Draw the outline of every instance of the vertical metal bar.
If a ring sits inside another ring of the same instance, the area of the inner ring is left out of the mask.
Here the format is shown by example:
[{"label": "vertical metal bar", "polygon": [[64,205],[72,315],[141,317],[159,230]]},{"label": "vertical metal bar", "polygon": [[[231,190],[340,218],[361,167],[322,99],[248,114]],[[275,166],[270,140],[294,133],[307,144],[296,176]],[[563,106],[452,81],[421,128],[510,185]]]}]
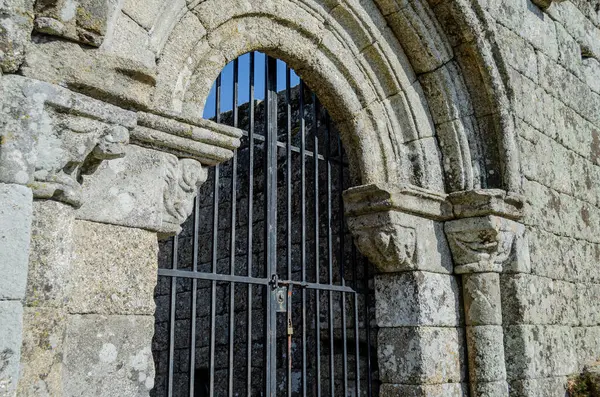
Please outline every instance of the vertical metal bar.
[{"label": "vertical metal bar", "polygon": [[[169,360],[168,383],[168,397],[173,397],[173,385],[174,363],[175,335],[175,330],[176,318],[175,320],[176,308],[177,282],[177,277],[171,277],[171,290],[170,313],[169,346]],[[178,261],[178,236],[173,237],[172,265],[172,269],[177,269]]]},{"label": "vertical metal bar", "polygon": [[351,262],[353,274],[354,302],[354,328],[355,350],[355,381],[356,395],[358,396],[361,390],[360,387],[360,362],[359,337],[360,339],[359,330],[359,312],[358,303],[359,305],[358,296],[358,277],[357,272],[356,249],[354,244],[351,244]]},{"label": "vertical metal bar", "polygon": [[[306,126],[304,100],[304,94],[305,86],[302,80],[300,84],[299,103],[301,141],[300,146],[301,176],[301,255],[302,281],[306,282],[306,169],[305,165],[306,153],[306,137],[305,130]],[[306,354],[307,344],[306,305],[306,289],[302,288],[302,389],[303,397],[307,397],[307,352]]]},{"label": "vertical metal bar", "polygon": [[369,313],[369,306],[370,302],[369,293],[369,280],[368,265],[367,261],[363,259],[363,274],[364,272],[363,280],[364,284],[365,304],[365,328],[366,334],[367,356],[367,375],[367,396],[370,397],[372,396],[372,379],[371,350],[370,328]]},{"label": "vertical metal bar", "polygon": [[[318,155],[319,151],[318,130],[318,114],[319,116],[318,101],[316,96],[313,92],[312,96],[313,102],[313,137],[314,143],[313,147],[314,163],[314,204],[315,208],[314,241],[315,273],[315,282],[320,284],[319,241],[319,172]],[[321,353],[320,328],[320,293],[316,289],[315,310],[315,322],[316,344],[316,373],[317,397],[321,397],[321,366],[320,357]]]},{"label": "vertical metal bar", "polygon": [[[217,164],[214,169],[213,212],[212,262],[212,273],[217,273],[218,243],[219,200],[219,190],[220,168]],[[214,386],[215,376],[214,372],[215,362],[215,343],[216,321],[216,282],[214,279],[211,283],[211,323],[210,346],[210,356],[209,371],[210,373],[209,396],[214,397]],[[220,108],[221,86],[221,75],[218,75],[216,83],[216,93],[215,97],[216,107],[216,122],[220,124],[221,114]]]},{"label": "vertical metal bar", "polygon": [[[344,184],[343,175],[344,177],[343,150],[341,140],[338,134],[337,138],[339,166],[339,173],[338,177],[339,181],[339,193],[338,191],[339,205],[338,209],[340,221],[339,228],[340,247],[339,260],[341,286],[346,286],[345,277],[345,229],[344,206],[343,198]],[[348,396],[348,357],[347,334],[346,300],[346,293],[342,291],[341,296],[342,328],[343,350],[343,388],[343,395]]]},{"label": "vertical metal bar", "polygon": [[[249,128],[248,132],[249,142],[249,161],[248,176],[249,180],[248,205],[248,239],[247,244],[248,265],[247,273],[248,277],[252,277],[253,255],[253,215],[254,173],[254,78],[255,66],[254,68],[255,52],[250,53],[249,68]],[[248,284],[247,297],[248,305],[247,328],[247,396],[251,397],[252,389],[252,298],[253,288],[251,284]]]},{"label": "vertical metal bar", "polygon": [[[195,373],[196,333],[197,307],[197,284],[198,280],[195,277],[192,281],[192,293],[191,316],[191,324],[190,331],[191,335],[190,352],[190,375],[189,389],[190,397],[194,397],[195,381]],[[193,241],[193,254],[192,271],[197,273],[198,267],[199,241],[199,226],[200,220],[199,207],[199,196],[198,194],[194,201],[194,218]]]},{"label": "vertical metal bar", "polygon": [[[331,185],[331,159],[330,136],[330,121],[328,113],[326,113],[325,125],[326,163],[327,203],[327,249],[328,271],[328,283],[333,286],[332,236],[331,219],[332,206],[331,203],[332,190]],[[330,395],[335,397],[335,361],[334,357],[335,353],[334,348],[334,321],[333,298],[333,290],[328,292],[329,325],[330,353]]]},{"label": "vertical metal bar", "polygon": [[[291,253],[292,249],[292,164],[291,138],[292,132],[291,88],[291,72],[290,68],[286,66],[286,101],[287,133],[287,149],[286,153],[287,171],[287,260],[287,279],[292,280],[292,257]],[[292,336],[288,331],[287,340],[287,354],[288,358],[287,363],[287,396],[291,397],[292,393],[292,360],[291,356]],[[291,309],[288,307],[287,314],[288,312],[287,325],[292,324]],[[289,305],[293,304],[291,298],[288,303]]]},{"label": "vertical metal bar", "polygon": [[[236,236],[237,191],[237,170],[238,160],[237,151],[234,151],[232,161],[231,196],[231,213],[230,236],[230,274],[235,275],[235,258]],[[235,282],[230,282],[230,292],[229,332],[229,345],[228,388],[229,396],[233,397],[234,361],[234,332],[235,310],[235,301],[234,297],[235,287]],[[233,115],[233,126],[238,128],[238,85],[239,61],[235,58],[233,66],[233,101],[232,105]]]},{"label": "vertical metal bar", "polygon": [[[265,94],[265,129],[266,191],[265,197],[266,213],[265,237],[266,247],[266,262],[269,275],[275,275],[277,270],[276,262],[277,256],[277,169],[277,82],[276,59],[266,56],[265,71],[266,75]],[[277,385],[276,378],[277,364],[276,345],[277,329],[276,313],[273,307],[274,301],[269,298],[267,308],[269,342],[267,348],[268,352],[266,369],[270,378],[267,384],[267,396],[275,396]]]}]

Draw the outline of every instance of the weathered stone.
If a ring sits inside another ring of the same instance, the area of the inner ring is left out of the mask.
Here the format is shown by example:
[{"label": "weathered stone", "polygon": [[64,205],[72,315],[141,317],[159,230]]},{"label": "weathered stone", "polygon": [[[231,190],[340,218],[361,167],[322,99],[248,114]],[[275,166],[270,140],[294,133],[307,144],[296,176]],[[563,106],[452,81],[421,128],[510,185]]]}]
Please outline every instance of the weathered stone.
[{"label": "weathered stone", "polygon": [[27,273],[30,249],[30,240],[32,216],[32,193],[29,188],[18,185],[0,183],[0,239],[0,250],[2,258],[0,260],[0,300],[20,300],[24,298],[27,279]]},{"label": "weathered stone", "polygon": [[25,49],[30,39],[30,35],[33,28],[33,8],[34,0],[3,0],[0,4],[0,72],[7,73],[13,73],[18,70],[25,56]]},{"label": "weathered stone", "polygon": [[96,47],[100,46],[105,35],[109,9],[107,0],[94,1],[90,0],[80,0],[76,1],[60,0],[37,0],[35,6],[36,19],[35,20],[35,27],[36,31],[47,34],[63,37]]},{"label": "weathered stone", "polygon": [[70,313],[119,314],[130,314],[153,315],[155,308],[152,296],[156,284],[157,254],[157,242],[155,233],[142,230],[76,220],[74,227],[74,253],[71,274],[71,289],[69,307]]},{"label": "weathered stone", "polygon": [[540,378],[517,380],[510,381],[510,397],[565,397],[565,390],[567,383],[567,377],[551,377],[547,378]]},{"label": "weathered stone", "polygon": [[403,385],[385,384],[381,386],[379,393],[379,397],[394,397],[398,396],[409,397],[463,397],[468,395],[467,387],[465,384],[455,383],[446,384],[428,385]]},{"label": "weathered stone", "polygon": [[23,312],[22,303],[15,301],[0,301],[0,396],[5,397],[13,397],[17,388],[17,384],[19,377],[19,366],[22,341],[22,330],[23,325],[22,320]]},{"label": "weathered stone", "polygon": [[452,266],[448,261],[446,242],[443,235],[441,223],[395,211],[388,212],[377,212],[347,219],[349,227],[356,237],[355,242],[362,253],[368,257],[378,268],[382,272],[394,272],[416,270],[420,270],[441,273],[448,273]]},{"label": "weathered stone", "polygon": [[99,163],[106,159],[121,157],[129,138],[128,128],[132,128],[135,123],[135,114],[115,107],[74,93],[61,87],[17,76],[5,76],[0,81],[4,95],[8,99],[1,108],[0,134],[3,138],[2,149],[0,153],[0,181],[9,183],[30,184],[35,197],[56,199],[76,206],[81,204],[81,188],[78,180],[82,174],[92,172]]},{"label": "weathered stone", "polygon": [[466,326],[490,325],[502,325],[503,321],[503,315],[501,305],[499,274],[494,273],[475,273],[463,275],[462,279]]},{"label": "weathered stone", "polygon": [[578,313],[576,284],[568,283],[541,277],[524,274],[511,275],[501,275],[502,309],[504,324],[540,324],[563,325],[577,325],[582,315]]},{"label": "weathered stone", "polygon": [[24,311],[23,326],[23,345],[21,355],[21,370],[18,390],[19,396],[62,396],[63,372],[63,359],[67,314],[63,310],[51,308],[26,307]]},{"label": "weathered stone", "polygon": [[387,274],[377,275],[375,279],[376,307],[377,323],[379,327],[422,326],[459,326],[461,322],[460,295],[458,284],[454,276],[419,271],[396,274]]},{"label": "weathered stone", "polygon": [[124,158],[102,164],[94,174],[83,178],[83,192],[84,204],[77,212],[77,217],[86,220],[151,230],[167,235],[176,234],[181,230],[180,226],[192,212],[193,202],[199,187],[207,178],[206,169],[195,160],[189,159],[178,160],[174,155],[132,145],[125,149],[126,154]]},{"label": "weathered stone", "polygon": [[506,360],[506,371],[508,380],[541,378],[552,376],[563,376],[577,372],[577,361],[575,354],[573,329],[568,326],[526,325],[504,326],[504,340]]},{"label": "weathered stone", "polygon": [[485,217],[466,218],[445,223],[445,230],[455,264],[457,273],[482,272],[495,272],[506,271],[511,272],[530,271],[528,246],[524,234],[525,229],[523,225],[513,221],[495,216],[487,216]]},{"label": "weathered stone", "polygon": [[135,396],[148,396],[148,392],[154,385],[154,369],[151,350],[151,340],[153,332],[153,316],[110,316],[88,315],[71,315],[68,321],[67,330],[67,343],[64,349],[64,396],[85,395],[101,397],[113,397],[118,395]]},{"label": "weathered stone", "polygon": [[70,298],[70,292],[72,268],[73,235],[74,211],[71,206],[62,203],[51,201],[41,200],[34,202],[33,220],[31,238],[31,253],[29,259],[29,269],[28,274],[26,304],[31,307],[42,307],[63,308]]},{"label": "weathered stone", "polygon": [[[486,325],[484,326],[466,326],[466,332],[467,346],[469,361],[469,378],[471,382],[477,384],[503,381],[506,379],[506,375],[502,326],[498,325]],[[476,393],[476,395],[486,395]],[[497,387],[491,386],[495,389]]]},{"label": "weathered stone", "polygon": [[385,383],[428,384],[451,383],[460,383],[464,377],[464,355],[462,341],[464,336],[460,330],[455,328],[415,327],[406,327],[402,328],[381,328],[378,333],[378,352],[381,381]]}]

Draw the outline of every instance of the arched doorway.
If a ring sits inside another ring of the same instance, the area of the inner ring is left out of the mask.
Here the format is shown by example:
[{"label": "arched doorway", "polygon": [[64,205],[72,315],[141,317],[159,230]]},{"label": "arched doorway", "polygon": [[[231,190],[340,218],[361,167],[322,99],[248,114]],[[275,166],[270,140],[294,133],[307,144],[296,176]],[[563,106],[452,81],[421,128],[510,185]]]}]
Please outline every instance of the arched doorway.
[{"label": "arched doorway", "polygon": [[356,250],[344,219],[342,192],[351,186],[351,177],[339,135],[327,112],[312,92],[285,63],[259,53],[248,53],[229,64],[218,78],[205,107],[205,117],[246,131],[240,148],[232,160],[211,169],[208,180],[200,189],[193,213],[178,236],[161,243],[159,279],[155,294],[157,309],[153,351],[156,368],[155,396],[370,396],[376,394],[377,378],[373,299],[371,266]]}]

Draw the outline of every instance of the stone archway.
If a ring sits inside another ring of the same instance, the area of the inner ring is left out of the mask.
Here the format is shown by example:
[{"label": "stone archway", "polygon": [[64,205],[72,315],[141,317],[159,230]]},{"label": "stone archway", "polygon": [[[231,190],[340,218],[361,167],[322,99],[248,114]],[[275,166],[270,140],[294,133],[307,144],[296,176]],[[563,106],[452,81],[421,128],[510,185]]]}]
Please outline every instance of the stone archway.
[{"label": "stone archway", "polygon": [[[506,394],[504,362],[498,351],[485,348],[491,339],[502,352],[501,312],[490,318],[466,311],[469,359],[464,359],[462,305],[454,273],[481,273],[465,288],[466,309],[499,302],[496,274],[508,267],[517,268],[527,260],[510,254],[522,243],[522,228],[517,222],[523,202],[502,190],[475,190],[481,188],[518,189],[519,177],[507,102],[495,53],[485,38],[485,16],[467,1],[347,2],[334,6],[324,1],[208,2],[153,3],[145,8],[135,2],[111,3],[100,10],[82,3],[76,13],[64,13],[66,4],[37,1],[19,26],[21,33],[35,29],[31,43],[26,33],[15,36],[26,48],[1,66],[12,73],[19,64],[21,75],[2,75],[0,84],[7,95],[2,110],[2,150],[0,154],[0,181],[35,204],[18,209],[25,220],[34,220],[28,286],[25,290],[27,259],[22,259],[16,279],[24,286],[8,298],[15,301],[14,321],[20,324],[19,299],[25,300],[22,391],[38,388],[60,395],[96,381],[98,395],[109,395],[117,389],[143,396],[151,384],[152,371],[147,362],[149,338],[146,332],[156,258],[140,254],[154,250],[156,233],[173,234],[189,214],[191,201],[208,168],[230,157],[239,144],[240,132],[199,119],[202,103],[214,78],[227,62],[250,50],[262,50],[288,61],[315,90],[338,123],[360,185],[346,193],[347,212],[360,249],[378,266],[378,320],[384,329],[379,355],[392,365],[382,369],[383,393],[434,392],[463,395],[467,361],[474,393]],[[76,355],[87,338],[96,341],[80,356]],[[400,300],[404,290],[416,291],[413,300]],[[50,334],[59,348],[38,342]],[[140,263],[121,252],[139,250]],[[139,327],[140,332],[122,338],[127,327]],[[407,339],[415,346],[409,353],[401,348]],[[30,229],[24,228],[22,238],[29,247]],[[478,238],[495,242],[494,246],[479,244]],[[116,255],[105,255],[102,247],[111,247]],[[20,361],[17,353],[10,363],[12,369]],[[440,351],[451,352],[447,357],[436,356]],[[432,316],[434,307],[444,315]]]}]

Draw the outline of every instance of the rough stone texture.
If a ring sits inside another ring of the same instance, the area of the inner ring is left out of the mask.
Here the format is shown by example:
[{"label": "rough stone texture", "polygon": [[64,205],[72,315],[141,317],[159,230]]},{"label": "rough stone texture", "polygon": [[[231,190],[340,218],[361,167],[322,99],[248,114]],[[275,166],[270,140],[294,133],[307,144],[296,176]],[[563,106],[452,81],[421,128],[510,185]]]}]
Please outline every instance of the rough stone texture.
[{"label": "rough stone texture", "polygon": [[154,311],[153,293],[156,282],[157,259],[158,247],[155,233],[142,230],[76,220],[74,227],[74,250],[72,268],[70,274],[71,279],[70,298],[68,308],[71,313],[120,314],[152,315]]},{"label": "rough stone texture", "polygon": [[27,282],[27,295],[25,301],[26,305],[32,307],[49,307],[62,309],[70,298],[70,291],[72,266],[74,210],[71,206],[58,202],[42,200],[36,200],[33,205],[33,220],[31,238],[31,253],[29,259],[29,268]]},{"label": "rough stone texture", "polygon": [[377,323],[379,327],[423,326],[444,326],[453,327],[461,325],[462,319],[459,286],[454,276],[417,271],[398,274],[387,274],[377,275],[375,279],[376,303],[376,311]]},{"label": "rough stone texture", "polygon": [[0,4],[0,71],[4,73],[13,73],[18,70],[25,56],[25,49],[30,39],[31,30],[33,29],[33,8],[34,0],[3,0]]},{"label": "rough stone texture", "polygon": [[414,397],[462,397],[468,395],[467,388],[465,384],[452,383],[450,384],[426,385],[400,385],[386,384],[381,387],[379,395],[381,397],[393,397],[397,396]]},{"label": "rough stone texture", "polygon": [[132,145],[126,148],[126,157],[102,164],[94,174],[83,178],[83,200],[85,204],[77,211],[77,217],[81,219],[156,231],[166,234],[176,234],[180,229],[179,225],[190,215],[197,190],[206,179],[206,171],[197,161],[189,159],[178,160],[174,155]]},{"label": "rough stone texture", "polygon": [[23,310],[21,302],[11,301],[0,301],[0,396],[5,397],[14,397],[19,377],[19,367],[22,338],[22,324]]},{"label": "rough stone texture", "polygon": [[63,310],[54,308],[26,307],[24,311],[24,321],[23,344],[21,354],[21,361],[26,364],[21,366],[18,392],[18,396],[57,396],[62,395],[64,342],[66,330],[67,313]]},{"label": "rough stone texture", "polygon": [[0,230],[0,251],[2,255],[0,262],[0,300],[20,300],[25,297],[25,293],[30,247],[30,239],[32,216],[32,191],[27,187],[11,184],[0,184]]},{"label": "rough stone texture", "polygon": [[393,272],[419,270],[440,273],[450,273],[451,266],[448,247],[443,234],[443,227],[441,223],[397,211],[379,212],[348,218],[349,227],[357,237],[356,243],[362,253],[368,257],[378,268],[382,272]]},{"label": "rough stone texture", "polygon": [[148,396],[148,392],[154,385],[154,366],[152,360],[151,346],[154,318],[150,316],[129,316],[71,315],[68,321],[67,328],[68,346],[64,347],[64,396],[114,397],[118,395],[127,396]]},{"label": "rough stone texture", "polygon": [[492,273],[475,273],[464,275],[462,278],[464,304],[466,325],[470,326],[487,325],[501,325],[503,321],[501,307],[500,291],[501,289],[498,274]]},{"label": "rough stone texture", "polygon": [[81,189],[79,181],[82,174],[93,172],[96,166],[104,160],[123,157],[124,145],[128,143],[129,135],[128,129],[135,125],[135,114],[53,85],[13,75],[4,77],[0,81],[5,101],[0,109],[0,135],[3,141],[0,153],[0,181],[4,182],[30,185],[36,198],[51,198],[77,206],[81,204]]},{"label": "rough stone texture", "polygon": [[454,328],[420,327],[407,327],[405,328],[380,328],[378,335],[378,354],[380,369],[380,378],[382,382],[396,384],[425,384],[460,383],[464,378],[464,360],[462,342],[464,335],[462,330]]}]

